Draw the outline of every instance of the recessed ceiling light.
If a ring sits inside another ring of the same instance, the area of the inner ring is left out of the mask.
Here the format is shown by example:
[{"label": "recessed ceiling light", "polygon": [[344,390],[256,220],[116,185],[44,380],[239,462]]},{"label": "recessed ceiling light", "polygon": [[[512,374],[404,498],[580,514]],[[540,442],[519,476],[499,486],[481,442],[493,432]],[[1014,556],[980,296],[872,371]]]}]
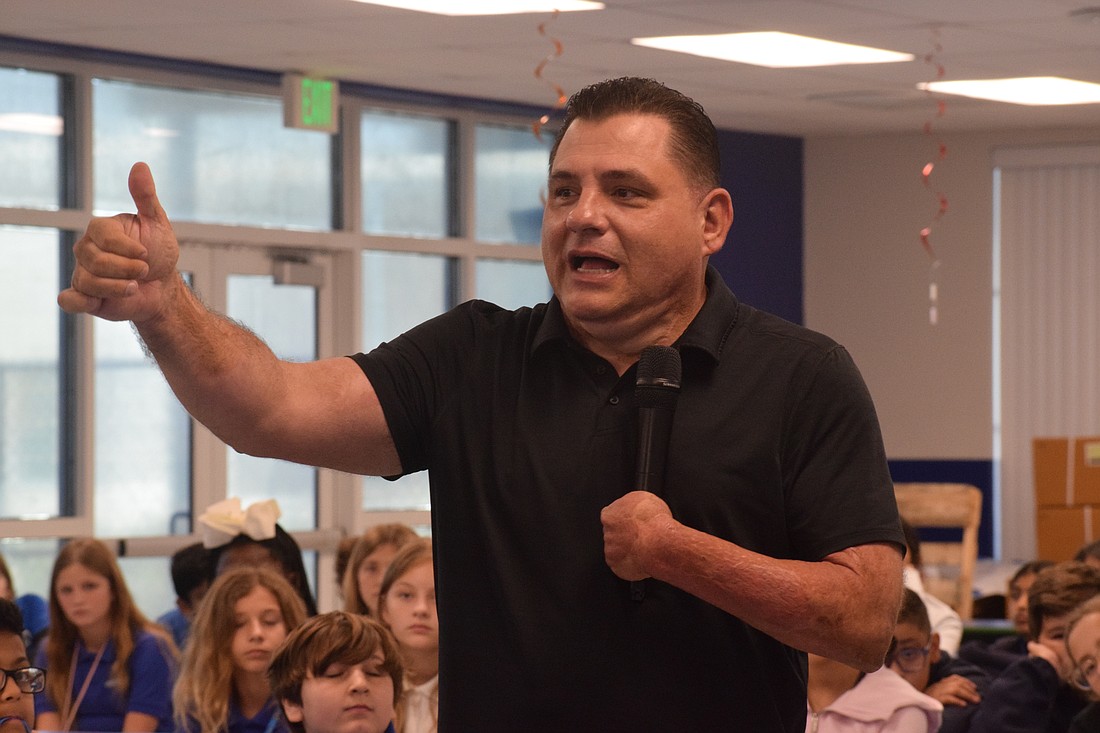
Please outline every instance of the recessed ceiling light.
[{"label": "recessed ceiling light", "polygon": [[744,33],[636,38],[630,40],[633,44],[730,61],[774,68],[806,67],[851,64],[862,64],[910,61],[916,57],[912,54],[836,42],[781,32],[750,32]]},{"label": "recessed ceiling light", "polygon": [[464,16],[536,13],[559,11],[564,12],[598,10],[605,8],[604,3],[585,0],[355,0],[356,2],[451,16]]},{"label": "recessed ceiling light", "polygon": [[1026,77],[1001,79],[940,81],[918,84],[919,89],[994,101],[1033,106],[1100,103],[1100,84],[1056,77]]}]

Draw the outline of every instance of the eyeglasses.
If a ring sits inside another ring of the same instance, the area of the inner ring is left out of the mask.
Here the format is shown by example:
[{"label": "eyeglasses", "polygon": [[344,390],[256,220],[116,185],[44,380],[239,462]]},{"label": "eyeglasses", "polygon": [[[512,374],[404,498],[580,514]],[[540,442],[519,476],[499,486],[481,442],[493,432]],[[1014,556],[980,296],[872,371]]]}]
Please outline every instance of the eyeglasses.
[{"label": "eyeglasses", "polygon": [[13,680],[21,691],[27,693],[39,693],[45,688],[45,671],[35,667],[25,667],[17,669],[0,669],[0,690],[6,687],[8,678]]},{"label": "eyeglasses", "polygon": [[921,671],[925,660],[929,654],[931,645],[922,648],[914,647],[909,647],[891,650],[885,661],[887,667],[896,665],[903,671],[909,673],[913,673]]},{"label": "eyeglasses", "polygon": [[1096,661],[1091,659],[1074,668],[1071,679],[1075,686],[1084,691],[1090,691],[1093,689],[1088,680],[1096,676],[1099,668]]}]

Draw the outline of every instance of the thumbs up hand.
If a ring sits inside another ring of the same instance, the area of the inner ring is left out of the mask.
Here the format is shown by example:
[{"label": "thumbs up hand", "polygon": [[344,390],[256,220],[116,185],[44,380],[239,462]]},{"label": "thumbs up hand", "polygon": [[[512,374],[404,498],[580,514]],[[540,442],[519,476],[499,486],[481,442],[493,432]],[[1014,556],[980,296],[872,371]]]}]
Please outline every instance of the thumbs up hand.
[{"label": "thumbs up hand", "polygon": [[152,175],[146,163],[136,163],[131,170],[128,183],[137,213],[94,218],[74,246],[75,264],[70,287],[59,294],[57,303],[68,313],[87,313],[109,320],[129,320],[140,323],[159,315],[173,289],[182,283],[175,270],[179,255],[179,246],[169,221],[158,199]]}]

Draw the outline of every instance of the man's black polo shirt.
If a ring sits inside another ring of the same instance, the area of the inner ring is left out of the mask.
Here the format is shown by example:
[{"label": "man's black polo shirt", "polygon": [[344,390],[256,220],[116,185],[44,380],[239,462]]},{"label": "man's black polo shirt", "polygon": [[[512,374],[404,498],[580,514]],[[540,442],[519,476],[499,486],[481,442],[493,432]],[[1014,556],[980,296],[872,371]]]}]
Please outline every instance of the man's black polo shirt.
[{"label": "man's black polo shirt", "polygon": [[[557,302],[511,311],[473,300],[356,359],[377,391],[406,473],[429,468],[441,643],[440,717],[441,733],[568,731],[803,731],[805,723],[805,657],[697,598],[651,579],[643,603],[631,601],[627,585],[604,563],[599,510],[633,488],[636,434],[633,368],[620,378],[609,364],[578,346],[569,336]],[[877,420],[867,389],[846,352],[829,339],[739,303],[714,270],[707,271],[707,303],[679,341],[684,376],[673,424],[663,497],[679,522],[772,557],[813,560],[857,543],[903,542]]]}]

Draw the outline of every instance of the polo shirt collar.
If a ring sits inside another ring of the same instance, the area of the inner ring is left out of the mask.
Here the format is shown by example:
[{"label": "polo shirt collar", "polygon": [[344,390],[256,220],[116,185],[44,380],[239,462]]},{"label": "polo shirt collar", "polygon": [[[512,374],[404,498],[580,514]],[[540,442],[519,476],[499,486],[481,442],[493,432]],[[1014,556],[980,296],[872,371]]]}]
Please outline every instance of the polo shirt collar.
[{"label": "polo shirt collar", "polygon": [[[687,348],[709,355],[712,361],[717,362],[733,328],[738,324],[741,306],[714,266],[708,265],[705,275],[707,297],[702,308],[675,344],[682,351]],[[559,341],[575,345],[566,325],[559,301],[555,295],[547,304],[545,315],[532,341],[532,354],[548,343]]]}]

